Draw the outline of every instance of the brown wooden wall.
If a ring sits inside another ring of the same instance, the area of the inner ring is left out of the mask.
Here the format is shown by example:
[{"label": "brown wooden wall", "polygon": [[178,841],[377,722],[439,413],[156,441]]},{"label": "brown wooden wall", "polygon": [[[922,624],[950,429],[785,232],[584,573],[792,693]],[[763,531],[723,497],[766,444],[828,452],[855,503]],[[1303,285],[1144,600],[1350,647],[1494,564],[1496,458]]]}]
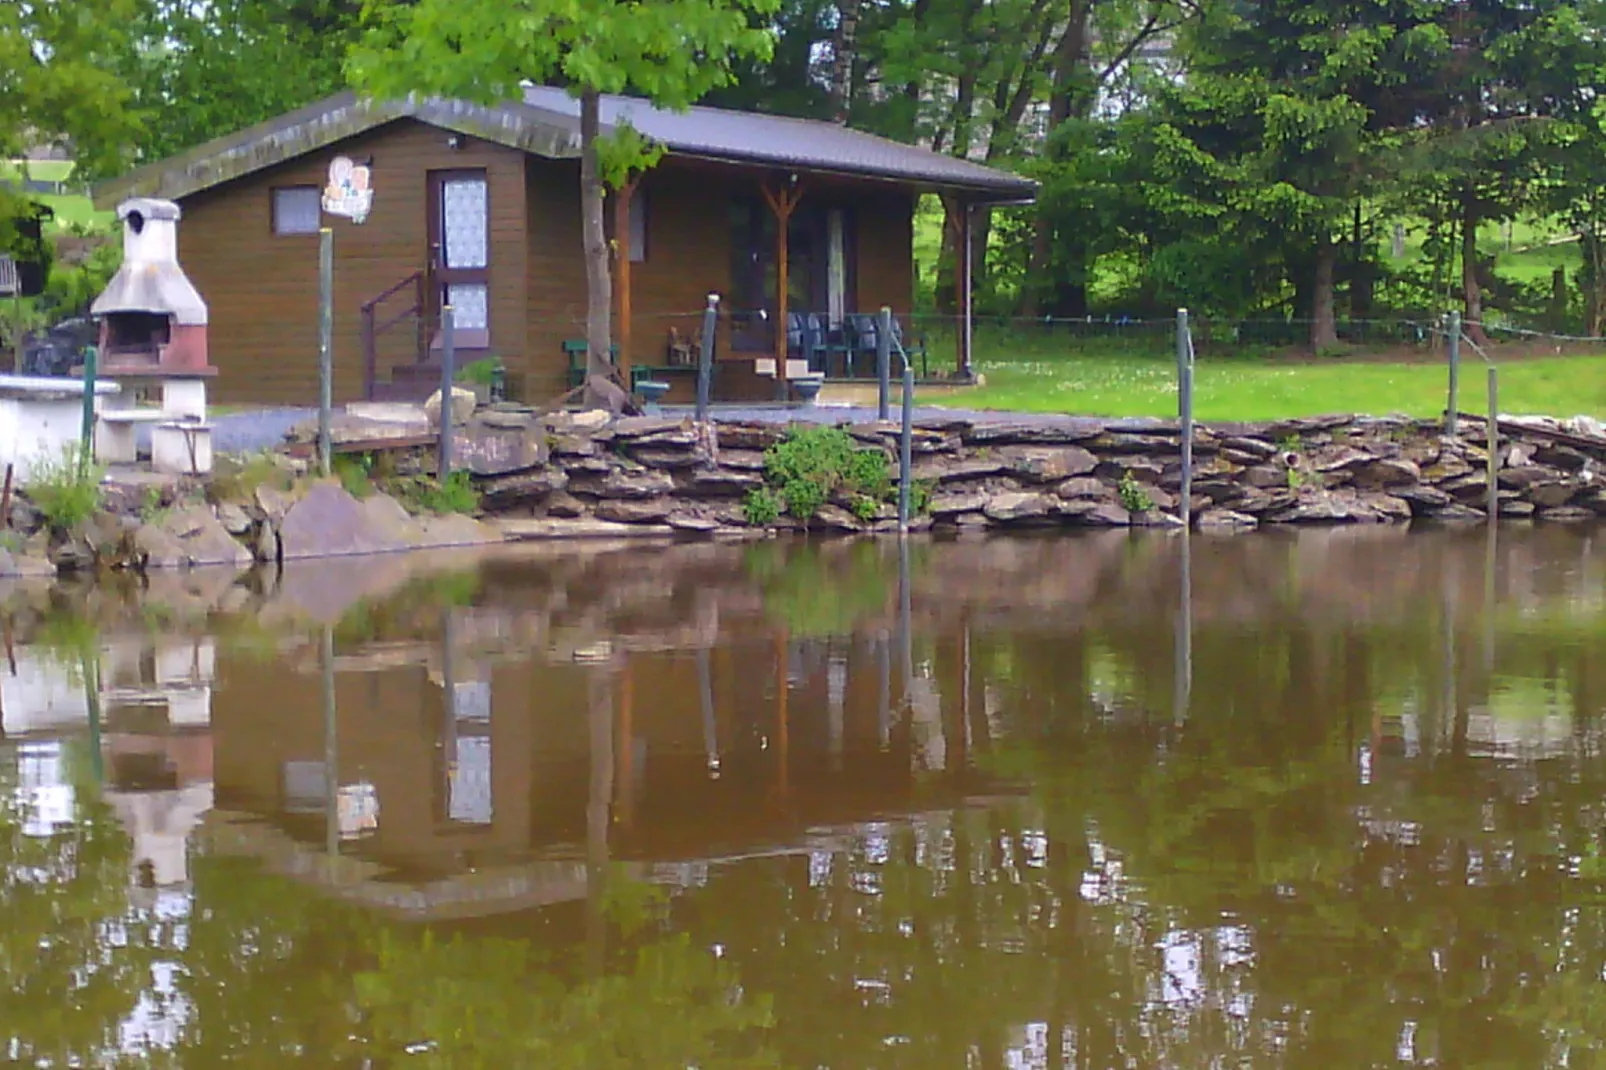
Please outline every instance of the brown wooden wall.
[{"label": "brown wooden wall", "polygon": [[858,252],[857,304],[860,312],[876,312],[883,306],[890,307],[895,314],[906,317],[911,310],[915,286],[913,256],[913,222],[915,198],[913,192],[884,189],[866,193],[856,206]]},{"label": "brown wooden wall", "polygon": [[[344,403],[364,396],[360,306],[426,264],[428,236],[428,181],[431,170],[486,168],[491,202],[491,349],[506,362],[517,395],[539,403],[568,389],[563,340],[584,337],[585,279],[581,241],[577,161],[544,159],[469,138],[458,151],[447,148],[446,131],[404,119],[273,169],[186,198],[179,232],[181,263],[211,308],[211,358],[220,370],[215,397],[222,403],[314,404],[317,391],[317,236],[272,234],[271,191],[280,186],[323,185],[332,157],[373,158],[374,208],[363,225],[325,215],[335,240],[335,399]],[[707,293],[731,291],[730,200],[757,193],[762,171],[669,158],[646,176],[642,186],[647,202],[647,260],[632,264],[632,352],[636,365],[662,365],[672,324],[688,339],[696,335]],[[804,177],[835,198],[851,197],[857,220],[857,304],[863,312],[887,305],[906,315],[913,298],[912,229],[914,194],[885,184]],[[379,379],[413,357],[411,328],[400,325],[380,340]],[[745,396],[768,389],[769,381],[756,382],[746,362],[721,370],[715,390]],[[723,325],[718,342],[722,359],[733,356]],[[406,305],[401,295],[379,312],[382,319]]]},{"label": "brown wooden wall", "polygon": [[[325,214],[335,241],[334,391],[337,402],[361,399],[364,390],[359,311],[362,304],[426,264],[428,236],[428,173],[435,169],[486,168],[491,206],[491,337],[493,349],[513,365],[523,361],[526,284],[524,170],[522,153],[468,137],[456,152],[447,147],[445,130],[404,119],[279,166],[184,199],[179,230],[181,263],[209,306],[211,360],[220,370],[215,395],[220,402],[315,404],[317,396],[317,235],[275,236],[272,231],[271,189],[287,185],[324,185],[330,159],[343,154],[359,161],[372,156],[374,207],[363,225]],[[380,350],[380,378],[388,378],[388,368],[411,358],[413,341],[406,327],[397,327]]]}]

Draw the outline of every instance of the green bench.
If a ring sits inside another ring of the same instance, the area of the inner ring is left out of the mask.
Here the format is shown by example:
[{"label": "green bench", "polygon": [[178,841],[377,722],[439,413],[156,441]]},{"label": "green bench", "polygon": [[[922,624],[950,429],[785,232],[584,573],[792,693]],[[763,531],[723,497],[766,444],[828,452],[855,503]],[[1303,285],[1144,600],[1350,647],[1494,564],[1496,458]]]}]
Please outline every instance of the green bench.
[{"label": "green bench", "polygon": [[[584,339],[570,339],[563,342],[563,350],[568,362],[568,381],[571,389],[581,387],[585,382],[588,345]],[[633,365],[630,372],[631,390],[635,390],[642,381],[650,379],[664,379],[669,375],[696,371],[696,365],[678,366],[653,366]],[[618,347],[615,343],[611,348],[611,354],[614,360],[618,359]]]}]

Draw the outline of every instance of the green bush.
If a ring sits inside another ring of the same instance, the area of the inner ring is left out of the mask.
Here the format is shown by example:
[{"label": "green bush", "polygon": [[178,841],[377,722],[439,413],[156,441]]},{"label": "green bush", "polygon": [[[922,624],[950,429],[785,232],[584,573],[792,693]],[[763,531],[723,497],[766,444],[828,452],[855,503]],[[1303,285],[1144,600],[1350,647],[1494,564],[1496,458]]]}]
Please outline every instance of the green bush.
[{"label": "green bush", "polygon": [[783,503],[786,512],[807,524],[840,488],[849,495],[854,512],[865,519],[873,516],[880,504],[891,497],[893,486],[886,455],[879,448],[862,448],[844,429],[834,427],[806,426],[791,428],[785,439],[766,450],[766,480],[779,495],[778,509]]},{"label": "green bush", "polygon": [[59,457],[42,458],[34,463],[30,479],[25,488],[27,496],[39,510],[48,526],[55,532],[65,533],[88,520],[100,508],[102,497],[101,482],[105,473],[103,466],[81,458],[79,444],[72,443],[65,446]]},{"label": "green bush", "polygon": [[365,453],[355,455],[337,455],[331,458],[331,470],[340,483],[343,489],[354,498],[363,499],[373,493],[374,487],[371,469],[372,463],[370,456]]},{"label": "green bush", "polygon": [[1141,513],[1151,511],[1154,507],[1153,499],[1142,485],[1135,480],[1130,471],[1123,475],[1118,488],[1118,493],[1124,508],[1130,513]]},{"label": "green bush", "polygon": [[774,491],[766,486],[749,491],[744,501],[743,508],[746,519],[749,524],[756,527],[770,526],[779,517],[784,503]]},{"label": "green bush", "polygon": [[482,358],[463,365],[457,369],[455,377],[456,382],[489,387],[493,383],[494,373],[501,365],[500,358],[492,356]]},{"label": "green bush", "polygon": [[476,512],[480,507],[481,501],[479,493],[474,486],[469,472],[461,470],[449,473],[446,479],[440,482],[430,479],[417,479],[410,484],[411,493],[403,493],[415,510],[439,514],[457,513],[468,514]]}]

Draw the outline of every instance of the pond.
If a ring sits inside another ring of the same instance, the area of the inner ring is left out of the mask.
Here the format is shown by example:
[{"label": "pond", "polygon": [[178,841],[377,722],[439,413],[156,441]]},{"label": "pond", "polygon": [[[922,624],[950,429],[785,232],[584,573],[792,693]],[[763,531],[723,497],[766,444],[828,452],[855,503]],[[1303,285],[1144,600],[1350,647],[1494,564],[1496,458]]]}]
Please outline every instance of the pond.
[{"label": "pond", "polygon": [[198,573],[136,589],[19,588],[3,593],[6,665],[0,667],[0,1037],[13,1064],[39,1066],[1023,1068],[1593,1066],[1606,1045],[1606,754],[1606,545],[1587,527],[1431,532],[1339,529],[1218,539],[1135,533],[951,541],[620,545],[325,564],[243,582]]}]

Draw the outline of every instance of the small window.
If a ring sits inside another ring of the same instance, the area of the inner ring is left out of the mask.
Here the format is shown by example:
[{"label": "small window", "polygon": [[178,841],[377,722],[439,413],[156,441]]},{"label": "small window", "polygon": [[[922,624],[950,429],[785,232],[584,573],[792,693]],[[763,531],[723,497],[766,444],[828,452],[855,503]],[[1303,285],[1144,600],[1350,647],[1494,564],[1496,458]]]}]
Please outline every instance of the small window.
[{"label": "small window", "polygon": [[272,192],[272,214],[273,232],[276,236],[317,234],[321,225],[321,194],[316,186],[275,188]]},{"label": "small window", "polygon": [[629,212],[629,257],[632,262],[641,263],[647,259],[647,199],[645,191],[638,188],[634,193],[630,201]]}]

